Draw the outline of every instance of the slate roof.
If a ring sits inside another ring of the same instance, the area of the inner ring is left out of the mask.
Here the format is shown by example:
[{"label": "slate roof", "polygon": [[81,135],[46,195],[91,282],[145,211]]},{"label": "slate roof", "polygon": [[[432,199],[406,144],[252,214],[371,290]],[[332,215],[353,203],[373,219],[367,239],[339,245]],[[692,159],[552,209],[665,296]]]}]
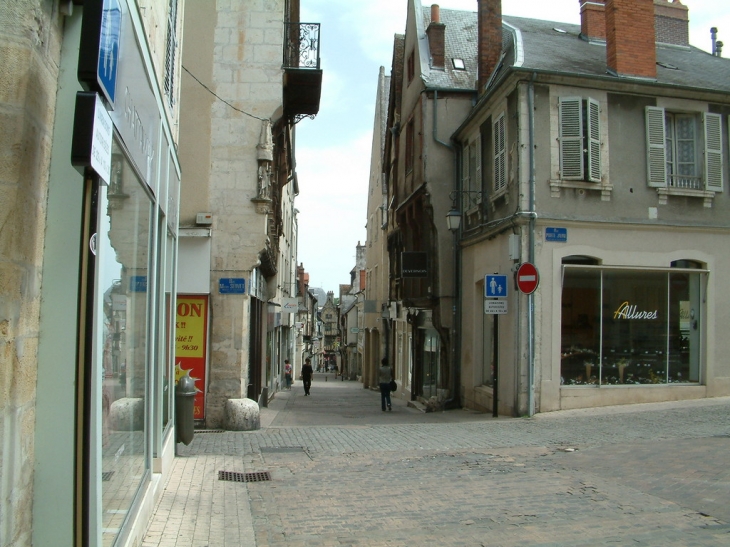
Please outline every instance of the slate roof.
[{"label": "slate roof", "polygon": [[[589,42],[580,37],[580,25],[505,16],[502,23],[510,42],[504,65],[520,65],[519,56],[520,48],[523,54],[521,69],[565,73],[573,75],[616,77],[609,75],[607,71],[605,42]],[[710,54],[692,46],[688,48],[657,44],[657,83],[692,88],[720,91],[730,91],[730,61]]]},{"label": "slate roof", "polygon": [[[530,70],[560,73],[577,76],[618,78],[607,73],[605,42],[590,42],[580,37],[580,25],[518,17],[503,16],[503,48],[505,55],[503,66]],[[476,89],[478,38],[477,12],[445,9],[440,10],[441,22],[446,25],[445,42],[445,69],[430,67],[428,46],[425,30],[430,22],[430,6],[421,8],[422,19],[416,22],[418,34],[421,39],[422,77],[426,86],[442,89]],[[681,87],[730,92],[730,59],[716,57],[694,46],[687,48],[658,44],[657,49],[657,74],[656,83]],[[462,58],[467,70],[455,70],[452,63],[452,58]],[[497,80],[507,72],[503,68],[497,75]]]},{"label": "slate roof", "polygon": [[[445,38],[445,68],[430,68],[428,64],[430,57],[426,39],[424,37],[425,49],[425,55],[422,55],[422,71],[424,83],[429,87],[444,89],[476,89],[477,67],[477,13],[458,10],[440,9],[440,21],[446,25]],[[419,36],[425,36],[425,30],[431,22],[430,6],[422,8],[422,28],[418,28]],[[465,70],[454,69],[452,58],[462,59],[465,63]]]}]

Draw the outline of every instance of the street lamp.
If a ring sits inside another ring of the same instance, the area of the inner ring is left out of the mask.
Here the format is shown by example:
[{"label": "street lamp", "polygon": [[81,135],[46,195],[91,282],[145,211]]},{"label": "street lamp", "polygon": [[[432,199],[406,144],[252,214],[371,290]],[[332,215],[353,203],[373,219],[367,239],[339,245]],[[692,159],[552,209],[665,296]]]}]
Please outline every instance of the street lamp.
[{"label": "street lamp", "polygon": [[461,213],[457,210],[455,206],[452,206],[452,209],[447,213],[446,218],[448,229],[452,232],[458,231],[461,223]]},{"label": "street lamp", "polygon": [[466,195],[469,201],[468,205],[471,207],[477,205],[480,201],[482,191],[459,190],[451,192],[449,195],[452,201],[452,208],[447,212],[446,219],[448,228],[452,233],[456,233],[460,228],[462,216],[461,212],[457,207],[457,197],[461,198],[461,196]]}]

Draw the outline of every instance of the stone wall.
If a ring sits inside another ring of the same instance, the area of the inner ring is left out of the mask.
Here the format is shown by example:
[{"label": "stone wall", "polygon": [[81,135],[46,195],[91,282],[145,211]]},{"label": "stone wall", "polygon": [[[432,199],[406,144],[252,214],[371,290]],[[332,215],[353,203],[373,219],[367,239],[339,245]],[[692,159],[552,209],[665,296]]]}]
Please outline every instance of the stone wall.
[{"label": "stone wall", "polygon": [[35,425],[35,410],[41,276],[45,228],[46,199],[63,22],[58,2],[46,0],[0,1],[0,440],[0,547],[30,545]]}]

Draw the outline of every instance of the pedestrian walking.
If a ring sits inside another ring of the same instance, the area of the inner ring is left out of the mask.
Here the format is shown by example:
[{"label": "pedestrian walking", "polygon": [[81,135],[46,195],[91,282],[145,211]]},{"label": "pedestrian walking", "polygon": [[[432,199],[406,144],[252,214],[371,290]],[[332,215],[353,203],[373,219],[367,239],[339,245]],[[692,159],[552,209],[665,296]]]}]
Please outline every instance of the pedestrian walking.
[{"label": "pedestrian walking", "polygon": [[311,359],[306,357],[305,362],[302,368],[302,378],[305,392],[305,396],[310,396],[310,391],[313,373],[313,369],[311,365]]},{"label": "pedestrian walking", "polygon": [[289,390],[291,390],[292,382],[292,367],[289,360],[287,359],[285,360],[284,371],[285,375],[286,387]]},{"label": "pedestrian walking", "polygon": [[379,370],[379,383],[381,395],[381,410],[385,411],[387,406],[388,411],[392,411],[390,390],[390,383],[393,378],[392,369],[388,364],[387,358],[383,358],[381,362],[381,366]]}]

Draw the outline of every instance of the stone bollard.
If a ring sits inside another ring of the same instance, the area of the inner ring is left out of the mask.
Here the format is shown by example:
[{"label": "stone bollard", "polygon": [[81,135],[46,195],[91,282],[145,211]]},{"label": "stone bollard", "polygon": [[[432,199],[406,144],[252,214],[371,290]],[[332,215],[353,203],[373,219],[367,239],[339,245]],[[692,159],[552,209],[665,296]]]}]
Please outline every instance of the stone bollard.
[{"label": "stone bollard", "polygon": [[225,404],[225,408],[224,429],[232,431],[251,431],[260,429],[260,407],[254,400],[247,399],[228,399]]},{"label": "stone bollard", "polygon": [[140,431],[144,429],[144,398],[120,398],[113,402],[110,407],[109,418],[110,428],[117,431]]}]

